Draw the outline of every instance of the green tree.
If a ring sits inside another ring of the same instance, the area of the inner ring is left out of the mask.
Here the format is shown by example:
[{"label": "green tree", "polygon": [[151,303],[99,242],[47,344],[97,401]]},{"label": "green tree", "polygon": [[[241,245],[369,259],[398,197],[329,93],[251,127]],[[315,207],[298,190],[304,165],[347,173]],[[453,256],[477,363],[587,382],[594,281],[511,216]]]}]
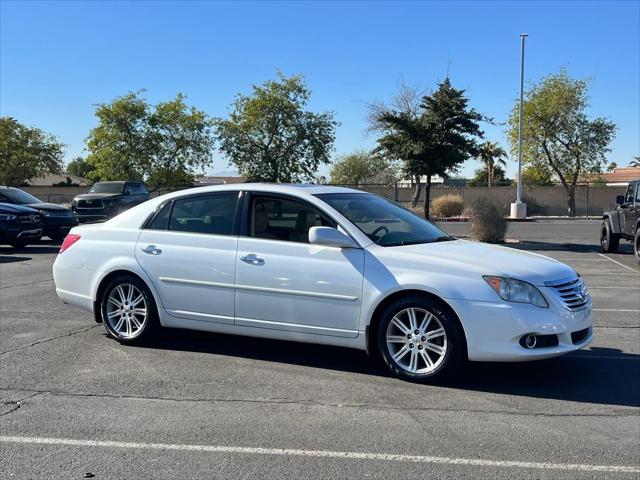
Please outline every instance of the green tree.
[{"label": "green tree", "polygon": [[[523,162],[527,165],[544,167],[554,172],[567,192],[569,216],[575,216],[575,188],[580,174],[584,172],[601,173],[609,145],[615,136],[616,126],[603,118],[588,119],[586,112],[588,105],[588,81],[571,79],[565,71],[559,73],[551,75],[532,85],[525,94],[523,114],[524,118],[523,141]],[[509,117],[507,132],[513,153],[517,155],[518,141],[518,104],[517,101]]]},{"label": "green tree", "polygon": [[214,146],[212,134],[212,120],[202,111],[186,105],[184,95],[178,94],[175,99],[171,101],[158,103],[149,117],[148,124],[148,142],[150,146],[150,160],[146,167],[147,181],[151,187],[165,187],[169,188],[192,183],[194,174],[212,164],[212,153]]},{"label": "green tree", "polygon": [[[473,178],[469,182],[469,186],[487,186],[489,183],[489,173],[487,167],[475,170]],[[506,177],[506,173],[504,169],[499,165],[494,165],[493,170],[493,175],[492,184],[504,185],[508,185],[512,183],[512,180]]]},{"label": "green tree", "polygon": [[523,185],[549,186],[553,185],[553,173],[547,168],[543,165],[533,165],[523,168],[522,173],[522,179]]},{"label": "green tree", "polygon": [[330,163],[337,124],[332,112],[314,113],[306,110],[311,94],[301,75],[287,77],[278,72],[278,79],[266,81],[261,85],[254,85],[252,95],[237,95],[228,119],[217,119],[215,129],[220,149],[237,168],[239,173],[252,181],[283,182],[312,181],[320,164]]},{"label": "green tree", "polygon": [[184,95],[178,94],[175,99],[152,106],[141,96],[141,92],[132,92],[109,103],[97,105],[98,126],[91,130],[87,142],[89,153],[87,160],[90,167],[89,178],[93,180],[146,180],[151,187],[173,187],[191,182],[197,170],[210,166],[212,162],[213,140],[211,132],[212,121],[205,113],[186,104]]},{"label": "green tree", "polygon": [[11,117],[0,117],[0,184],[14,186],[23,186],[28,179],[42,176],[48,173],[59,173],[62,169],[62,161],[64,146],[56,137],[34,127],[27,127]]},{"label": "green tree", "polygon": [[[487,175],[487,185],[489,189],[494,184],[496,167],[506,167],[506,163],[503,158],[506,158],[507,154],[496,142],[486,141],[479,146],[478,156],[477,158],[485,164]],[[502,170],[504,180],[504,169],[503,172]],[[500,178],[496,181],[500,182]]]},{"label": "green tree", "polygon": [[330,171],[331,183],[349,185],[372,184],[392,184],[399,180],[399,173],[397,165],[382,156],[366,151],[357,151],[352,153],[341,156],[335,161]]},{"label": "green tree", "polygon": [[468,100],[464,94],[464,90],[455,89],[448,78],[438,84],[437,90],[432,94],[423,96],[419,105],[414,101],[415,94],[405,88],[400,91],[390,108],[375,104],[371,115],[372,129],[380,132],[377,150],[387,158],[402,160],[404,173],[416,180],[416,192],[412,202],[414,207],[418,203],[421,187],[421,177],[426,176],[424,208],[425,218],[429,218],[430,189],[432,177],[438,175],[445,177],[456,172],[464,161],[477,155],[478,151],[477,138],[484,136],[479,126],[479,121],[486,120],[484,116],[468,106]]},{"label": "green tree", "polygon": [[618,166],[616,162],[611,162],[607,167],[607,171],[609,172],[613,172]]},{"label": "green tree", "polygon": [[89,175],[92,170],[92,166],[82,157],[78,156],[69,162],[66,167],[66,172],[70,174],[84,178],[88,178]]},{"label": "green tree", "polygon": [[630,167],[640,167],[640,157],[636,156],[629,164]]},{"label": "green tree", "polygon": [[148,134],[148,120],[150,107],[146,100],[140,96],[142,92],[131,92],[108,103],[98,104],[94,113],[98,119],[98,125],[90,131],[86,142],[89,153],[87,161],[91,167],[90,179],[94,181],[107,180],[142,180],[145,172],[145,166],[149,163],[150,149]]}]

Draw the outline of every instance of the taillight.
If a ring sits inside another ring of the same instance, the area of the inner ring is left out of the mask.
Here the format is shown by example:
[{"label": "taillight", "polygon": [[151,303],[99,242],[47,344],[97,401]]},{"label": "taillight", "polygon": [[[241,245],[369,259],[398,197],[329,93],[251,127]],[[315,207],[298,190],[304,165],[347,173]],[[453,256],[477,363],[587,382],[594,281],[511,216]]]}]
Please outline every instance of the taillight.
[{"label": "taillight", "polygon": [[64,239],[59,251],[59,254],[61,254],[75,243],[80,240],[81,236],[78,234],[68,234]]}]

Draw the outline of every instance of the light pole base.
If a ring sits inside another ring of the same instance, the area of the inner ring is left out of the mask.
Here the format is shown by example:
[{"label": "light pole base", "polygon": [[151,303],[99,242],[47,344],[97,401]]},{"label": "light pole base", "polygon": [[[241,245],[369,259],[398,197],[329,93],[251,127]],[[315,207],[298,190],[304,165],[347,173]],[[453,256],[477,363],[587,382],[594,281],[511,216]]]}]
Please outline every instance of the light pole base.
[{"label": "light pole base", "polygon": [[515,219],[525,219],[527,215],[527,204],[522,202],[516,202],[510,204],[510,218]]}]

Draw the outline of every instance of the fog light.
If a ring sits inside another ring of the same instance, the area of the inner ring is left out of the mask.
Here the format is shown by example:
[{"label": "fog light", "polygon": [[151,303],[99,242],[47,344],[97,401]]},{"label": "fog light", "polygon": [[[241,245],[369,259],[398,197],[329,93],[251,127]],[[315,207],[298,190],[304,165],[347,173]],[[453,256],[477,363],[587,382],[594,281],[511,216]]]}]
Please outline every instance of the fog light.
[{"label": "fog light", "polygon": [[537,343],[537,338],[534,334],[530,334],[525,337],[525,341],[524,341],[526,348],[531,349],[535,348],[535,347]]}]

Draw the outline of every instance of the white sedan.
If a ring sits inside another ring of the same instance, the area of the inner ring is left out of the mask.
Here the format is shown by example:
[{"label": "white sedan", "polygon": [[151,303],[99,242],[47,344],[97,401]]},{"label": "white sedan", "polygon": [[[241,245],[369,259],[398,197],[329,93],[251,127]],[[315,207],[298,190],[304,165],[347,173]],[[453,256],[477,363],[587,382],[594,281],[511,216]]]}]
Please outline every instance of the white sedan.
[{"label": "white sedan", "polygon": [[455,239],[423,219],[379,196],[349,189],[326,186],[247,184],[196,188],[154,198],[104,223],[76,227],[67,236],[53,267],[57,294],[64,302],[94,312],[96,321],[103,322],[109,335],[125,344],[146,341],[162,326],[359,348],[380,356],[397,377],[420,381],[435,381],[450,377],[465,361],[522,361],[555,357],[588,346],[592,339],[591,299],[582,278],[568,265],[537,254]]}]

